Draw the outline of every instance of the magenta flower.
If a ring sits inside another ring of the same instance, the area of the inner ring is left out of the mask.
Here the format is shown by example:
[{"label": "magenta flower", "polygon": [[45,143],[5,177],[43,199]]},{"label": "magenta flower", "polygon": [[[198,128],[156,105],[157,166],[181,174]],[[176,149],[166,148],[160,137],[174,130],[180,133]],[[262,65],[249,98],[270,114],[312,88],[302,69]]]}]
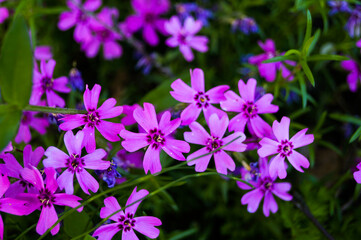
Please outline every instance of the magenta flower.
[{"label": "magenta flower", "polygon": [[80,131],[74,136],[72,131],[68,131],[64,136],[64,142],[69,154],[67,154],[57,148],[52,146],[47,149],[45,153],[46,159],[43,161],[44,167],[49,168],[49,167],[58,168],[67,168],[59,177],[57,180],[60,190],[64,189],[67,194],[74,194],[73,182],[74,174],[75,174],[81,188],[85,193],[90,195],[89,190],[95,193],[98,192],[99,184],[92,175],[88,173],[85,169],[103,170],[110,167],[110,163],[111,162],[100,160],[106,156],[105,150],[101,149],[96,149],[91,153],[82,157],[81,152],[85,135],[83,131]]},{"label": "magenta flower", "polygon": [[239,114],[233,118],[230,122],[229,127],[229,131],[239,131],[244,132],[246,124],[250,132],[261,138],[265,136],[270,136],[272,132],[271,127],[258,115],[265,113],[274,113],[278,111],[278,106],[271,104],[273,98],[273,94],[267,94],[263,95],[260,99],[256,100],[255,97],[257,81],[251,77],[246,84],[241,80],[239,80],[238,85],[239,90],[241,97],[232,91],[228,91],[224,94],[226,98],[226,100],[220,103],[222,109],[226,111],[235,112],[239,112]]},{"label": "magenta flower", "polygon": [[108,8],[104,7],[101,12],[97,14],[97,19],[91,19],[89,25],[90,30],[91,29],[92,33],[90,37],[82,42],[81,48],[85,51],[87,57],[92,58],[96,56],[98,52],[101,45],[103,45],[103,54],[105,59],[109,60],[113,59],[118,58],[122,55],[122,48],[117,42],[117,40],[121,40],[121,36],[117,32],[109,30],[109,28],[106,28],[104,25],[111,27],[113,26],[113,18],[117,18],[119,14],[117,9],[113,8]]},{"label": "magenta flower", "polygon": [[13,148],[11,140],[8,145],[3,149],[0,151],[0,159],[6,152],[10,152],[13,151]]},{"label": "magenta flower", "polygon": [[[209,122],[208,124],[210,129],[211,135],[197,122],[190,123],[191,132],[184,132],[184,139],[188,142],[200,145],[204,145],[205,147],[191,154],[187,157],[187,161],[188,166],[196,165],[194,170],[198,172],[203,172],[206,170],[212,155],[214,159],[217,172],[223,174],[227,174],[227,168],[231,171],[235,171],[235,164],[233,160],[224,150],[238,152],[242,152],[246,149],[246,145],[242,143],[246,138],[243,132],[236,132],[224,138],[223,137],[228,126],[229,121],[227,115],[220,118],[215,113],[209,118]],[[195,160],[191,160],[195,158],[211,152],[222,146],[225,146],[223,148],[211,154],[199,158]],[[239,138],[228,145],[229,142],[237,138],[238,136]]]},{"label": "magenta flower", "polygon": [[30,127],[34,129],[42,135],[46,133],[46,129],[49,125],[47,118],[43,117],[39,118],[34,116],[38,113],[36,112],[24,111],[23,114],[20,124],[18,132],[15,138],[15,142],[19,144],[20,143],[22,142],[29,143],[31,139],[31,136]]},{"label": "magenta flower", "polygon": [[359,163],[356,167],[358,170],[353,173],[354,178],[357,183],[361,184],[361,163]]},{"label": "magenta flower", "polygon": [[36,193],[37,191],[35,187],[30,183],[23,179],[21,175],[21,171],[25,168],[37,167],[40,161],[44,154],[44,149],[41,147],[36,148],[33,152],[31,145],[25,145],[23,152],[23,163],[24,167],[22,167],[12,154],[8,153],[4,154],[1,158],[2,158],[5,164],[0,164],[0,172],[8,174],[7,176],[15,178],[19,180],[12,183],[6,193],[6,197],[16,197],[20,193],[24,193],[27,189],[29,193]]},{"label": "magenta flower", "polygon": [[45,46],[38,46],[36,47],[34,52],[34,56],[36,60],[50,60],[52,58],[52,54],[51,47],[49,46],[43,45]]},{"label": "magenta flower", "polygon": [[59,127],[61,130],[66,131],[72,130],[80,126],[85,125],[82,131],[84,132],[84,144],[87,151],[89,153],[95,150],[96,146],[95,137],[95,128],[109,141],[113,142],[120,141],[119,134],[120,130],[124,128],[122,124],[118,123],[114,123],[106,121],[103,119],[113,118],[119,116],[122,112],[122,106],[116,106],[115,108],[116,101],[114,98],[110,98],[105,101],[99,108],[97,108],[101,86],[97,84],[95,84],[92,90],[89,90],[88,85],[86,85],[86,89],[83,96],[84,100],[84,106],[89,113],[85,114],[67,115],[61,119],[63,122]]},{"label": "magenta flower", "polygon": [[351,59],[351,60],[342,61],[341,63],[341,67],[346,70],[350,72],[347,77],[347,82],[349,86],[351,92],[356,92],[357,88],[358,82],[361,81],[361,72],[357,62]]},{"label": "magenta flower", "polygon": [[[262,63],[263,61],[274,57],[278,55],[276,51],[275,44],[273,40],[272,39],[268,39],[263,43],[260,41],[258,41],[258,45],[266,52],[264,53],[259,55],[253,56],[249,58],[249,63],[255,65],[257,65],[259,70],[260,76],[265,78],[267,82],[268,81],[271,82],[275,80],[277,73],[278,70],[280,70],[283,78],[284,78],[290,81],[293,80],[294,77],[290,70],[281,62],[267,63]],[[293,61],[288,60],[284,62],[288,64],[289,65],[294,66],[297,64]]]},{"label": "magenta flower", "polygon": [[[0,212],[5,212],[10,214],[22,216],[23,215],[27,215],[28,211],[27,210],[26,201],[16,199],[8,198],[2,198],[4,194],[8,189],[10,185],[10,181],[8,180],[7,176],[5,176],[0,173]],[[0,239],[3,240],[4,224],[1,215],[0,216]]]},{"label": "magenta flower", "polygon": [[[21,174],[24,179],[34,185],[37,189],[39,193],[23,193],[19,194],[17,198],[27,201],[28,210],[28,214],[36,210],[41,208],[41,212],[39,220],[36,227],[36,232],[40,235],[44,234],[58,219],[58,217],[54,205],[67,206],[74,208],[81,204],[77,201],[83,200],[81,198],[73,195],[62,193],[55,193],[58,188],[58,185],[56,179],[56,171],[52,168],[45,168],[44,172],[46,176],[45,185],[44,184],[43,178],[38,169],[34,167],[30,168],[26,168],[22,170]],[[58,233],[61,224],[57,224],[51,231],[51,234],[54,235]],[[82,207],[76,210],[81,212],[83,208]]]},{"label": "magenta flower", "polygon": [[[292,200],[292,196],[288,192],[291,188],[291,184],[286,182],[282,183],[275,183],[276,177],[272,177],[269,173],[268,163],[266,158],[259,158],[259,168],[254,166],[247,169],[243,169],[242,174],[242,179],[248,182],[253,185],[255,189],[247,193],[242,197],[241,202],[244,205],[248,204],[247,208],[248,212],[252,213],[256,212],[261,201],[264,196],[263,212],[266,217],[269,217],[270,211],[273,213],[277,212],[278,206],[276,201],[273,196],[273,194],[277,196],[283,200],[288,201]],[[248,190],[252,189],[250,186],[242,182],[237,182],[239,188],[244,190]]]},{"label": "magenta flower", "polygon": [[181,114],[182,125],[188,125],[193,122],[196,121],[199,115],[202,110],[207,121],[212,114],[216,113],[220,118],[227,114],[222,111],[214,107],[212,104],[217,104],[221,102],[226,100],[224,93],[230,87],[226,85],[217,86],[205,92],[204,79],[204,72],[200,69],[196,68],[194,71],[190,70],[191,82],[192,88],[187,85],[180,79],[178,79],[171,84],[171,86],[174,91],[169,92],[176,100],[186,103],[191,103],[183,110]]},{"label": "magenta flower", "polygon": [[184,141],[174,139],[169,135],[173,132],[180,126],[181,121],[179,118],[171,121],[171,115],[169,111],[166,111],[162,116],[158,125],[158,122],[154,106],[149,103],[144,103],[144,111],[141,107],[134,110],[134,117],[137,122],[147,133],[135,133],[125,130],[125,129],[120,132],[120,136],[125,139],[123,140],[122,145],[127,151],[132,152],[136,151],[149,145],[144,157],[143,166],[146,174],[150,170],[151,174],[161,171],[162,167],[160,161],[159,154],[162,149],[171,157],[177,160],[184,161],[185,159],[182,153],[186,153],[190,151],[190,145]]},{"label": "magenta flower", "polygon": [[[67,30],[74,26],[75,26],[74,35],[74,39],[78,42],[87,41],[91,36],[91,32],[89,28],[89,22],[91,18],[86,13],[81,10],[78,6],[80,6],[82,1],[80,0],[67,0],[67,6],[69,7],[70,11],[63,12],[60,17],[58,24],[58,28],[63,31]],[[87,11],[92,12],[96,10],[101,6],[102,2],[101,0],[86,0],[82,7]]]},{"label": "magenta flower", "polygon": [[141,108],[138,104],[133,104],[135,105],[124,105],[123,108],[123,114],[126,116],[121,119],[121,123],[125,126],[127,126],[132,125],[136,123],[136,121],[133,116],[134,109]]},{"label": "magenta flower", "polygon": [[289,133],[290,119],[287,117],[283,117],[280,122],[274,121],[272,127],[274,135],[277,141],[273,140],[269,138],[265,137],[259,142],[261,147],[258,151],[258,155],[263,158],[271,155],[278,154],[271,159],[269,170],[269,173],[271,177],[279,176],[279,178],[284,179],[287,174],[284,160],[286,157],[293,167],[298,171],[303,172],[303,169],[300,167],[309,168],[309,163],[308,159],[296,151],[294,149],[311,144],[314,140],[313,134],[306,134],[307,128],[302,130],[298,132],[289,140]]},{"label": "magenta flower", "polygon": [[39,101],[45,92],[48,106],[53,107],[57,106],[60,107],[65,107],[65,101],[53,91],[57,91],[63,93],[68,93],[72,90],[66,86],[68,82],[68,78],[64,76],[54,79],[53,76],[53,72],[56,64],[55,60],[52,59],[47,62],[44,60],[41,61],[40,66],[40,73],[37,68],[34,68],[33,75],[33,92],[30,101],[35,102],[39,102]]},{"label": "magenta flower", "polygon": [[191,61],[195,58],[191,49],[192,48],[200,52],[208,52],[208,38],[205,36],[194,36],[202,29],[202,23],[199,19],[195,21],[192,17],[187,17],[184,23],[184,27],[177,16],[173,16],[169,21],[165,23],[165,28],[169,35],[173,35],[166,40],[166,44],[170,47],[175,47],[179,46],[179,50],[183,55],[186,61]]},{"label": "magenta flower", "polygon": [[0,24],[4,22],[9,16],[9,12],[7,8],[5,7],[0,7]]},{"label": "magenta flower", "polygon": [[132,0],[132,6],[136,13],[136,14],[127,17],[125,21],[127,32],[133,33],[143,28],[143,37],[146,42],[152,46],[158,45],[159,39],[157,35],[156,30],[165,35],[167,34],[164,27],[166,20],[160,17],[160,15],[166,13],[169,9],[171,3],[167,0]]},{"label": "magenta flower", "polygon": [[[100,227],[93,233],[93,237],[98,237],[99,240],[110,240],[117,232],[122,231],[122,240],[137,240],[138,238],[135,234],[134,230],[135,230],[152,239],[158,238],[160,230],[154,227],[162,224],[161,220],[157,218],[152,216],[148,216],[134,217],[136,211],[140,203],[139,199],[143,198],[149,194],[148,190],[143,189],[137,192],[137,186],[135,188],[130,196],[127,201],[125,211],[120,211],[121,207],[115,197],[107,197],[104,201],[105,207],[101,207],[100,216],[102,218],[106,218],[114,212],[119,211],[119,212],[109,218],[116,223],[107,224]],[[133,203],[134,205],[128,206]]]}]

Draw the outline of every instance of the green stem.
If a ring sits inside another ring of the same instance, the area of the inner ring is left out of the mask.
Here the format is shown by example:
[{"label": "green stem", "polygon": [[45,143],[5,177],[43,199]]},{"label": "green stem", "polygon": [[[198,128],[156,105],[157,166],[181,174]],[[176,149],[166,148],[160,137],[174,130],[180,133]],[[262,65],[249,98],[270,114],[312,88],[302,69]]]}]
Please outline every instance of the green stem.
[{"label": "green stem", "polygon": [[87,112],[86,110],[82,110],[63,108],[58,108],[41,106],[33,105],[28,105],[22,110],[27,111],[32,111],[49,113],[68,114],[86,114]]},{"label": "green stem", "polygon": [[18,236],[15,240],[23,239],[21,238],[26,235],[30,230],[34,228],[37,224],[34,224],[29,227]]}]

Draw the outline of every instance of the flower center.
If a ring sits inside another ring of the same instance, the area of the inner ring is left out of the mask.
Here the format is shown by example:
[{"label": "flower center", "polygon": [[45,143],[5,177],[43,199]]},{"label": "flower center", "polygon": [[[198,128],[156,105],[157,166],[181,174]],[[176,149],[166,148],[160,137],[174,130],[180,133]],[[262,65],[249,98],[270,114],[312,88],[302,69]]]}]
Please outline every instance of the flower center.
[{"label": "flower center", "polygon": [[126,232],[131,230],[135,225],[136,220],[132,218],[134,217],[133,214],[129,213],[125,216],[121,216],[118,221],[119,221],[118,229],[123,230]]},{"label": "flower center", "polygon": [[25,125],[29,125],[32,119],[32,116],[30,112],[23,112],[23,117],[22,115],[21,123]]},{"label": "flower center", "polygon": [[102,42],[104,42],[109,39],[111,35],[111,31],[108,30],[108,29],[105,29],[97,31],[97,35]]},{"label": "flower center", "polygon": [[44,92],[47,91],[48,91],[53,89],[53,85],[54,79],[52,78],[47,77],[43,77],[42,80],[42,87]]},{"label": "flower center", "polygon": [[257,104],[256,106],[253,102],[249,101],[245,103],[244,103],[242,107],[242,111],[246,117],[247,116],[249,118],[253,118],[257,116],[258,109],[257,108]]},{"label": "flower center", "polygon": [[99,124],[100,122],[100,117],[98,112],[94,110],[89,110],[89,111],[85,117],[84,118],[85,122],[87,123],[89,127],[94,127],[94,126]]},{"label": "flower center", "polygon": [[181,33],[179,33],[178,36],[178,42],[182,45],[186,45],[187,42],[186,41],[187,36],[185,34]]},{"label": "flower center", "polygon": [[83,169],[84,164],[85,166],[84,160],[77,154],[72,154],[67,160],[66,165],[70,172],[74,173],[75,172],[81,172]]},{"label": "flower center", "polygon": [[149,131],[149,133],[146,138],[147,138],[147,142],[155,149],[158,149],[159,145],[163,145],[162,146],[165,144],[165,140],[164,135],[161,131],[156,128],[154,129]]},{"label": "flower center", "polygon": [[46,207],[50,207],[55,201],[55,197],[46,187],[45,189],[41,189],[39,192],[38,198],[42,205],[42,206]]},{"label": "flower center", "polygon": [[222,146],[223,144],[223,142],[217,137],[213,137],[213,136],[207,140],[206,147],[209,152],[213,151]]},{"label": "flower center", "polygon": [[156,15],[152,13],[146,13],[145,17],[144,18],[145,22],[149,24],[153,24],[154,23],[156,19]]},{"label": "flower center", "polygon": [[273,180],[269,177],[264,177],[266,178],[262,179],[261,186],[262,184],[262,188],[261,188],[263,192],[265,192],[269,190],[272,190],[273,188]]},{"label": "flower center", "polygon": [[210,100],[208,96],[207,94],[206,96],[206,94],[202,92],[198,92],[194,97],[195,102],[196,100],[196,105],[200,108],[205,107],[203,108],[207,108],[209,105],[208,101]]},{"label": "flower center", "polygon": [[287,140],[282,140],[280,145],[278,145],[278,149],[277,150],[281,155],[283,157],[290,156],[288,155],[292,154],[292,151],[294,146],[293,146],[292,142],[290,142]]},{"label": "flower center", "polygon": [[20,176],[20,180],[19,184],[24,188],[28,187],[29,188],[35,187],[34,186],[34,185],[25,180]]}]

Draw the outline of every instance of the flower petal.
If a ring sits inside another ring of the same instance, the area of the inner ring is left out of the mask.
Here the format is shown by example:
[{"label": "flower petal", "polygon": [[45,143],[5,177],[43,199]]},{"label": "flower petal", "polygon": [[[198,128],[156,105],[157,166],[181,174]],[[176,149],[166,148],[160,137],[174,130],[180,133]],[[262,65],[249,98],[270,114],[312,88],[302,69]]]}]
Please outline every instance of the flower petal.
[{"label": "flower petal", "polygon": [[235,169],[235,164],[232,158],[226,153],[222,150],[219,151],[214,153],[214,159],[217,172],[223,174],[227,175],[227,169],[231,170],[229,171],[234,171]]},{"label": "flower petal", "polygon": [[224,134],[227,129],[229,122],[228,117],[226,116],[219,118],[216,114],[212,114],[209,119],[208,123],[212,137],[216,137],[220,139],[222,138]]},{"label": "flower petal", "polygon": [[290,119],[287,117],[283,117],[280,122],[274,121],[272,126],[273,132],[279,142],[283,140],[289,140],[289,133]]},{"label": "flower petal", "polygon": [[274,113],[278,111],[279,109],[279,107],[275,105],[271,104],[271,103],[273,99],[273,95],[271,94],[264,94],[260,99],[255,102],[255,105],[257,105],[257,109],[259,114],[264,113]]},{"label": "flower petal", "polygon": [[[102,207],[100,211],[100,216],[101,218],[105,218],[117,211],[121,209],[121,208],[116,198],[112,196],[111,197],[107,197],[104,201],[105,207]],[[124,214],[122,211],[117,213],[111,217],[109,218],[112,219],[114,221],[118,221],[122,214],[123,216]]]},{"label": "flower petal", "polygon": [[283,183],[274,183],[272,193],[274,194],[283,200],[288,201],[292,200],[293,196],[286,192],[288,192],[291,188],[291,184],[289,183],[285,182]]},{"label": "flower petal", "polygon": [[250,118],[246,117],[243,113],[240,113],[230,120],[229,127],[228,126],[229,131],[237,131],[244,132],[245,128],[246,125],[249,119]]},{"label": "flower petal", "polygon": [[81,156],[81,151],[83,146],[84,132],[79,130],[75,136],[74,135],[72,131],[67,131],[64,136],[64,142],[70,156],[71,155],[76,155]]},{"label": "flower petal", "polygon": [[301,154],[294,150],[293,150],[291,154],[287,157],[292,166],[298,171],[303,172],[303,169],[300,167],[307,168],[308,168],[310,164],[307,158],[305,157]]},{"label": "flower petal", "polygon": [[278,208],[278,206],[271,192],[269,191],[268,190],[265,194],[265,197],[263,207],[263,212],[266,217],[268,218],[270,210],[273,213],[277,212]]},{"label": "flower petal", "polygon": [[245,151],[247,145],[242,142],[247,138],[243,132],[236,132],[222,139],[224,145],[237,138],[238,136],[239,138],[226,146],[223,149],[228,151],[241,152]]},{"label": "flower petal", "polygon": [[84,105],[87,111],[93,110],[97,109],[98,102],[101,89],[101,86],[97,84],[95,84],[92,89],[93,90],[89,90],[88,85],[86,85],[86,89],[83,96],[84,101]]},{"label": "flower petal", "polygon": [[[98,237],[98,239],[105,240],[111,240],[116,233],[120,231],[119,226],[118,228],[119,223],[115,223],[111,224],[107,224],[102,226],[95,230],[95,231],[92,236],[94,237]],[[125,240],[125,238],[123,239]]]},{"label": "flower petal", "polygon": [[96,149],[96,150],[89,154],[81,158],[84,160],[84,168],[98,170],[104,170],[110,167],[110,162],[101,160],[102,159],[107,155],[106,151],[102,149]]},{"label": "flower petal", "polygon": [[183,161],[186,160],[182,153],[183,152],[187,153],[188,152],[190,151],[190,147],[188,143],[184,141],[172,139],[166,139],[165,145],[161,148],[171,157],[177,160]]},{"label": "flower petal", "polygon": [[210,140],[211,136],[208,133],[203,127],[203,126],[198,123],[199,122],[194,122],[190,124],[189,127],[191,130],[191,132],[185,132],[184,134],[184,138],[187,142],[196,144],[201,145],[206,145],[209,138]]},{"label": "flower petal", "polygon": [[108,98],[97,110],[98,114],[99,112],[100,119],[104,119],[113,118],[118,116],[122,113],[123,109],[123,107],[121,106],[114,107],[116,103],[116,100],[113,98]]},{"label": "flower petal", "polygon": [[215,87],[207,91],[206,93],[209,97],[210,98],[209,102],[214,104],[215,103],[219,103],[226,100],[225,93],[229,88],[229,86],[227,85],[221,85],[216,87]]},{"label": "flower petal", "polygon": [[196,106],[195,103],[193,103],[188,106],[182,111],[181,116],[182,125],[188,125],[195,121],[198,117],[202,109]]},{"label": "flower petal", "polygon": [[240,79],[238,83],[238,88],[242,99],[247,102],[254,102],[257,82],[254,78],[250,78],[247,82],[247,84],[244,83],[243,80]]},{"label": "flower petal", "polygon": [[[196,165],[195,167],[195,171],[198,172],[204,172],[207,168],[210,160],[213,154],[209,154],[209,152],[205,147],[187,156],[187,165],[189,166]],[[207,154],[206,156],[201,157],[200,156],[204,155]],[[201,158],[197,158],[197,157],[199,157]]]},{"label": "flower petal", "polygon": [[249,192],[244,195],[241,199],[241,203],[244,205],[248,204],[247,208],[248,212],[253,213],[257,211],[259,204],[263,197],[263,195],[262,191],[258,188],[256,188],[256,189]]},{"label": "flower petal", "polygon": [[220,102],[220,104],[221,108],[225,111],[232,112],[240,112],[242,111],[242,107],[244,103],[244,100],[234,92],[231,90],[224,93],[224,95],[226,99]]},{"label": "flower petal", "polygon": [[161,171],[162,167],[160,162],[160,158],[159,156],[161,148],[155,149],[151,146],[149,146],[145,154],[143,163],[143,167],[146,174],[147,174],[150,169],[151,174],[153,174]]},{"label": "flower petal", "polygon": [[194,102],[194,96],[197,92],[192,88],[186,84],[180,79],[176,79],[171,85],[171,88],[174,90],[169,93],[173,96],[171,97],[175,98],[178,101],[187,103],[191,103]]},{"label": "flower petal", "polygon": [[64,131],[68,131],[76,128],[86,124],[86,123],[84,119],[85,118],[87,117],[83,114],[77,114],[73,115],[67,115],[64,117],[59,120],[61,120],[64,122],[59,125],[59,128]]},{"label": "flower petal", "polygon": [[133,115],[135,119],[142,128],[148,132],[153,129],[156,128],[158,128],[158,123],[156,115],[156,112],[153,104],[148,103],[144,103],[143,106],[144,106],[144,110],[140,108],[135,109]]},{"label": "flower petal", "polygon": [[[41,211],[40,217],[38,223],[36,227],[36,231],[39,235],[43,235],[58,219],[58,218],[57,214],[53,205],[49,206],[51,207],[43,207]],[[58,224],[51,230],[51,234],[54,235],[58,232],[60,228],[60,224]]]},{"label": "flower petal", "polygon": [[124,129],[120,132],[120,136],[124,139],[121,144],[127,151],[132,152],[136,151],[148,145],[150,145],[148,144],[146,136],[148,135],[145,133],[134,133]]},{"label": "flower petal", "polygon": [[314,135],[312,134],[306,134],[306,133],[308,129],[306,128],[296,133],[290,140],[292,143],[294,147],[294,149],[297,148],[311,144],[314,140]]},{"label": "flower petal", "polygon": [[49,157],[45,159],[44,158],[43,163],[44,167],[62,168],[66,167],[66,160],[70,157],[62,151],[55,147],[51,146],[45,151],[45,156]]},{"label": "flower petal", "polygon": [[279,154],[277,155],[271,159],[270,165],[269,168],[269,173],[272,178],[275,178],[277,175],[280,179],[284,179],[287,175],[286,169],[285,167],[285,163],[284,160],[286,159]]},{"label": "flower petal", "polygon": [[[81,201],[82,199],[80,197],[64,193],[58,193],[54,195],[55,197],[54,204],[57,205],[64,206],[68,206],[72,208],[74,208],[80,205],[81,204],[77,201]],[[76,210],[79,212],[81,212],[83,208],[84,207],[81,207]]]},{"label": "flower petal", "polygon": [[74,192],[73,184],[74,172],[72,172],[68,169],[67,169],[58,177],[57,181],[58,185],[61,190],[65,189],[65,192],[68,194],[73,194]]},{"label": "flower petal", "polygon": [[78,172],[76,172],[76,176],[80,186],[82,189],[86,194],[90,195],[89,191],[87,190],[91,190],[94,194],[95,193],[97,192],[99,188],[99,184],[94,177],[85,170]]},{"label": "flower petal", "polygon": [[134,228],[136,230],[146,236],[152,239],[158,238],[160,230],[154,227],[155,226],[159,226],[162,224],[161,220],[155,217],[149,216],[141,216],[143,217],[139,217],[135,218],[136,222]]},{"label": "flower petal", "polygon": [[205,82],[204,77],[204,73],[202,69],[196,68],[192,71],[193,70],[190,70],[191,80],[191,85],[192,87],[195,91],[204,93],[205,91],[205,85],[204,87]]},{"label": "flower petal", "polygon": [[103,137],[109,141],[113,142],[120,141],[120,139],[118,135],[120,132],[120,131],[124,129],[124,126],[120,123],[115,123],[102,120],[100,120],[99,124],[96,125],[97,130],[100,132]]},{"label": "flower petal", "polygon": [[279,143],[269,138],[265,137],[258,143],[261,145],[261,149],[260,147],[257,152],[260,157],[266,157],[277,153],[279,151],[277,151]]},{"label": "flower petal", "polygon": [[[125,214],[130,213],[134,215],[138,207],[142,200],[138,201],[140,199],[148,195],[149,193],[147,190],[143,189],[142,189],[137,192],[137,188],[136,186],[133,190],[126,203],[126,206],[128,206],[125,210]],[[136,202],[136,203],[132,204],[134,205],[129,206],[131,203]]]}]

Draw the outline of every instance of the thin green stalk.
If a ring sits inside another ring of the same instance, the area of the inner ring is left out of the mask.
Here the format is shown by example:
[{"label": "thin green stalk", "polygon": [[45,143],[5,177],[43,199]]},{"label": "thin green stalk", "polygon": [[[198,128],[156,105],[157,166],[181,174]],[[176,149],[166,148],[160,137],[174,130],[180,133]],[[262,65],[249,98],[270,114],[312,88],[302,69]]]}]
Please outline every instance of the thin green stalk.
[{"label": "thin green stalk", "polygon": [[28,105],[22,110],[27,111],[32,111],[49,113],[68,114],[85,114],[88,112],[85,110],[81,110],[65,108],[59,108],[40,106],[32,105]]}]

